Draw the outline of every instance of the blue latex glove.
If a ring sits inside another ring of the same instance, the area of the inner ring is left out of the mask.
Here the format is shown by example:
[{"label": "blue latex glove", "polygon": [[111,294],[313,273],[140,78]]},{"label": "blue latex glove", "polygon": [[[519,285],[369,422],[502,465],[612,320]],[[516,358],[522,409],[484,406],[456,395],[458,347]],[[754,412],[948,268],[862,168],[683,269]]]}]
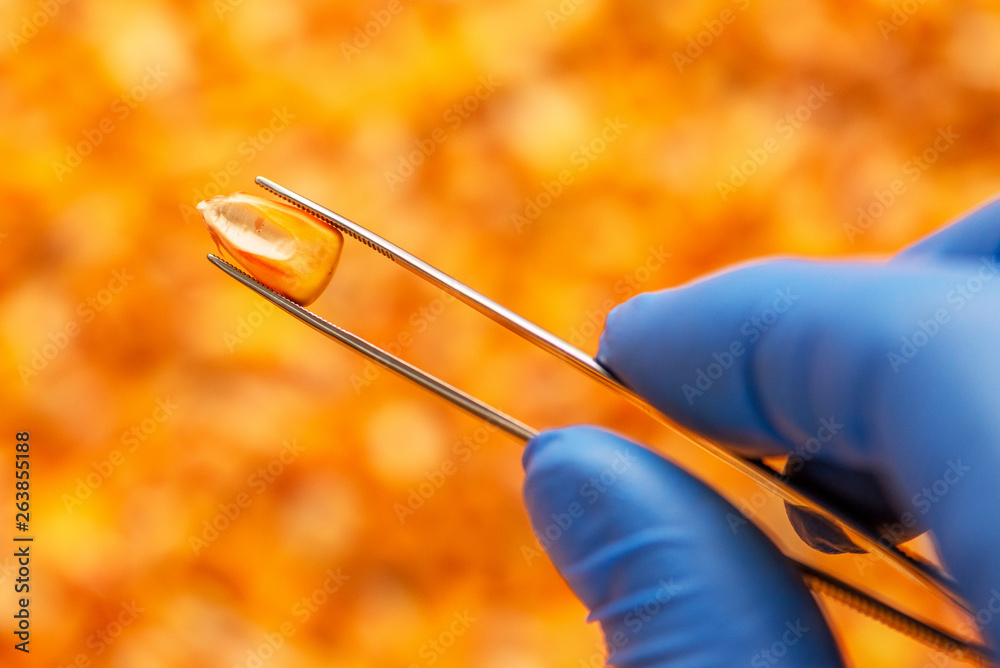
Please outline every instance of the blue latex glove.
[{"label": "blue latex glove", "polygon": [[[992,203],[883,263],[825,263],[782,259],[747,265],[674,289],[638,296],[615,309],[609,316],[597,358],[626,383],[678,422],[751,457],[792,454],[800,471],[822,487],[826,496],[872,526],[892,519],[910,535],[930,529],[962,595],[979,611],[984,634],[995,644],[1000,634],[1000,276],[1000,203]],[[526,503],[537,535],[564,578],[602,626],[613,666],[837,666],[843,663],[820,610],[787,560],[759,530],[736,521],[738,511],[701,482],[646,449],[596,428],[576,427],[544,433],[530,442],[524,455]]]}]

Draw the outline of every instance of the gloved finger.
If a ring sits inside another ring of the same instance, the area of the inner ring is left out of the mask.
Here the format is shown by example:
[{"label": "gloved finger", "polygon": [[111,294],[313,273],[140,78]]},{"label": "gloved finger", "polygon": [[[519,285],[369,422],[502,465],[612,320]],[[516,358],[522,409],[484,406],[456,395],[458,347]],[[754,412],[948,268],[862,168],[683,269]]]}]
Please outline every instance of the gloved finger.
[{"label": "gloved finger", "polygon": [[889,501],[896,526],[933,528],[947,565],[971,602],[985,607],[993,590],[1000,591],[1000,517],[994,510],[1000,506],[1000,410],[1000,347],[994,342],[1000,323],[1000,268],[991,263],[904,263],[881,265],[775,262],[747,267],[675,290],[641,296],[619,307],[610,316],[598,357],[624,381],[678,421],[751,454],[793,454],[872,476]]},{"label": "gloved finger", "polygon": [[[950,224],[903,249],[889,262],[968,262],[987,267],[1000,259],[1000,199],[994,199],[961,216]],[[819,461],[803,462],[792,459],[787,463],[785,473],[791,481],[807,489],[829,506],[848,516],[867,518],[862,523],[874,528],[892,521],[891,511],[876,480],[865,474],[853,474],[847,470]],[[849,552],[858,550],[841,531],[804,509],[788,506],[789,518],[799,535],[812,546],[826,552]],[[919,525],[908,527],[895,523],[897,527],[890,542],[897,544],[913,538],[922,531]],[[848,495],[843,490],[852,490]]]},{"label": "gloved finger", "polygon": [[842,666],[836,646],[820,610],[787,558],[731,505],[699,481],[652,452],[612,434],[592,428],[576,427],[545,433],[529,442],[523,458],[526,474],[524,496],[536,534],[564,578],[602,626],[610,654],[608,663],[617,666],[693,666],[774,665]]},{"label": "gloved finger", "polygon": [[898,485],[896,522],[886,532],[917,523],[924,524],[933,531],[943,562],[958,582],[958,589],[969,602],[981,629],[995,647],[1000,646],[1000,515],[1000,395],[1000,348],[995,341],[1000,327],[1000,298],[995,294],[982,294],[940,328],[940,332],[894,373],[884,373],[871,395],[871,434],[894,467],[894,480]]},{"label": "gloved finger", "polygon": [[909,246],[898,253],[892,261],[962,260],[967,261],[977,261],[984,258],[991,262],[996,262],[1000,257],[1000,199],[995,199],[962,216],[956,221]]},{"label": "gloved finger", "polygon": [[[597,358],[629,385],[678,422],[751,457],[790,455],[786,474],[832,508],[874,532],[897,516],[899,510],[886,498],[881,461],[853,436],[863,431],[869,408],[862,405],[869,358],[887,353],[901,336],[909,336],[935,298],[945,303],[956,278],[942,269],[904,264],[890,267],[873,264],[830,264],[786,261],[751,265],[672,290],[640,295],[611,312]],[[799,535],[812,546],[827,552],[856,550],[843,533],[794,509],[789,516]],[[895,532],[891,543],[903,542],[926,530],[921,522]],[[829,400],[814,401],[812,395],[822,391]],[[779,335],[782,343],[770,343]]]},{"label": "gloved finger", "polygon": [[855,265],[857,272],[836,272],[832,266],[799,261],[776,261],[749,265],[702,279],[678,288],[641,294],[616,307],[609,313],[596,358],[626,384],[679,423],[752,457],[785,455],[794,449],[796,442],[776,426],[759,401],[758,376],[768,372],[757,364],[761,343],[794,315],[826,301],[831,290],[846,281],[857,286],[864,265]]},{"label": "gloved finger", "polygon": [[[865,518],[861,523],[873,528],[892,522],[892,511],[877,480],[868,474],[855,472],[821,461],[806,461],[793,457],[786,465],[784,473],[790,481],[812,492],[815,497],[848,517]],[[963,215],[945,227],[912,244],[898,253],[890,262],[952,262],[985,263],[986,267],[1000,259],[1000,199],[995,199]],[[802,508],[787,506],[789,518],[798,533],[807,543],[824,552],[855,552],[859,551],[839,529]],[[915,537],[923,529],[918,525],[906,527],[898,525],[890,543],[897,544]]]},{"label": "gloved finger", "polygon": [[785,260],[751,264],[674,289],[639,295],[611,310],[600,343],[597,359],[625,383],[678,422],[749,456],[806,455],[815,440],[841,465],[861,470],[872,467],[876,455],[863,436],[871,408],[862,402],[870,393],[870,373],[894,373],[908,362],[917,344],[924,344],[940,330],[1000,290],[1000,266],[995,265],[827,263]]}]

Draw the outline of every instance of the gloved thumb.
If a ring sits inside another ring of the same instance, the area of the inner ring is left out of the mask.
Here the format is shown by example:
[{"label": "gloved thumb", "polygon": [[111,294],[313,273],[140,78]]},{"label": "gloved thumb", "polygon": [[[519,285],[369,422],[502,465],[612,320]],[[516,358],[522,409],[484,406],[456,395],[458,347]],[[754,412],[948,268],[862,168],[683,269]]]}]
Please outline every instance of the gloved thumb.
[{"label": "gloved thumb", "polygon": [[592,428],[576,427],[543,433],[528,444],[523,460],[526,472],[524,495],[536,535],[571,588],[591,611],[590,620],[601,622],[609,652],[608,664],[618,666],[769,666],[779,659],[785,665],[842,666],[836,645],[817,605],[787,558],[733,507],[704,484],[652,452],[612,434]]}]

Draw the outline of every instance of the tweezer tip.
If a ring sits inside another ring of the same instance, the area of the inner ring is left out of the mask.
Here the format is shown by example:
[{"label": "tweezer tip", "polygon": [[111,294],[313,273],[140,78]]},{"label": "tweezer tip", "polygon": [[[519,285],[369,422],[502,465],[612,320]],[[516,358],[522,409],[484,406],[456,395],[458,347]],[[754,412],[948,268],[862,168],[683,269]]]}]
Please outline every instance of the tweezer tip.
[{"label": "tweezer tip", "polygon": [[[207,259],[214,265],[235,278],[245,277],[259,284],[258,281],[241,270],[237,268],[225,260],[211,253],[207,253]],[[247,281],[241,281],[245,283]]]},{"label": "tweezer tip", "polygon": [[287,190],[273,181],[263,176],[256,176],[254,182],[257,186],[261,187],[270,193],[276,195],[281,198],[289,201],[293,204],[301,208],[303,208],[300,202],[296,201]]},{"label": "tweezer tip", "polygon": [[240,271],[225,260],[214,254],[210,253],[207,255],[207,259],[217,267],[224,270],[228,273],[232,273],[232,271]]}]

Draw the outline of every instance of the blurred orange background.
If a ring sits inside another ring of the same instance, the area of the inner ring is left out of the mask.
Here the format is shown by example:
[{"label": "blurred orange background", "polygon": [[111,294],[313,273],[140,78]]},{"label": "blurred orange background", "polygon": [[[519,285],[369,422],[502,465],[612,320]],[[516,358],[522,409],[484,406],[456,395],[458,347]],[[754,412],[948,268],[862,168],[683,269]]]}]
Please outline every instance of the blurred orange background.
[{"label": "blurred orange background", "polygon": [[[2,3],[0,60],[0,324],[2,430],[11,462],[15,432],[30,430],[32,446],[32,639],[29,657],[13,650],[5,612],[2,665],[187,667],[194,666],[594,666],[603,664],[601,634],[536,547],[520,498],[520,446],[273,310],[204,260],[213,245],[193,207],[203,197],[254,187],[260,173],[353,219],[592,353],[607,309],[639,291],[664,288],[758,254],[888,254],[999,191],[1000,11],[990,2],[750,0],[655,3],[591,0],[341,3],[216,0],[212,3],[39,0]],[[781,506],[584,378],[349,239],[337,277],[312,309],[539,428],[591,421],[651,443],[714,484],[783,540],[791,535]],[[938,655],[832,602],[828,613],[854,665],[941,666]],[[953,612],[875,564],[860,580],[943,624],[957,621]],[[14,610],[14,558],[0,557],[3,611]],[[13,523],[13,477],[3,474],[4,519]],[[858,575],[847,557],[824,562]]]}]

